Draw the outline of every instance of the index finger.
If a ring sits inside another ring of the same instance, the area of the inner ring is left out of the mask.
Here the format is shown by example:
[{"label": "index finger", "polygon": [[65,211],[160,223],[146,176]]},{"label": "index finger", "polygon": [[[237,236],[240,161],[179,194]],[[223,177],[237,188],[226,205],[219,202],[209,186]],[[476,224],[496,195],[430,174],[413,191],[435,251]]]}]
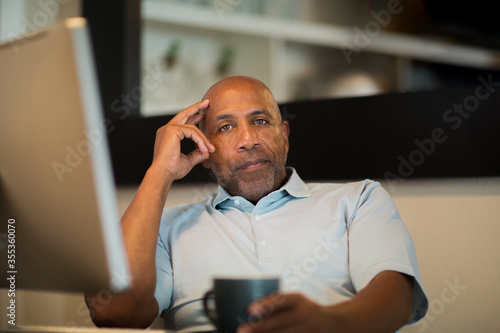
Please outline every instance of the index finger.
[{"label": "index finger", "polygon": [[276,293],[249,304],[248,311],[250,315],[261,316],[269,316],[273,313],[281,311],[285,309],[290,308],[294,306],[300,302],[301,297],[297,294],[290,294]]},{"label": "index finger", "polygon": [[183,110],[177,114],[177,115],[172,118],[171,123],[180,125],[181,124],[185,124],[188,122],[189,118],[195,115],[199,112],[207,108],[209,104],[209,101],[210,100],[206,99],[193,105]]}]

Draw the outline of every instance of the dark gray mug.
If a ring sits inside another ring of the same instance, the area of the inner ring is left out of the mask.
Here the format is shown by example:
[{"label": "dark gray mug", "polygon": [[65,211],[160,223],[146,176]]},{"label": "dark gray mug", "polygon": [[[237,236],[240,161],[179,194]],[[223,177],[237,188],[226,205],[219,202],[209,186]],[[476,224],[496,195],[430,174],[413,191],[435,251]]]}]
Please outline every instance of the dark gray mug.
[{"label": "dark gray mug", "polygon": [[214,287],[204,295],[203,302],[205,312],[207,316],[220,332],[227,333],[231,333],[235,332],[238,326],[251,320],[247,312],[247,309],[250,303],[279,291],[279,278],[254,278],[250,279],[228,278],[214,278]]}]

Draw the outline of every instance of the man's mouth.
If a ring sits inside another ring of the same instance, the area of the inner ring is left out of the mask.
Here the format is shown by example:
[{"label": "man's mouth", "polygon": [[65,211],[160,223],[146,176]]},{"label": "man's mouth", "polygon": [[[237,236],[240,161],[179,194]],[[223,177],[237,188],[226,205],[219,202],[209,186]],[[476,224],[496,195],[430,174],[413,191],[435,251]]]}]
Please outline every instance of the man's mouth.
[{"label": "man's mouth", "polygon": [[249,161],[240,166],[239,170],[252,170],[256,169],[260,167],[265,163],[268,162],[264,159],[254,159],[256,160]]}]

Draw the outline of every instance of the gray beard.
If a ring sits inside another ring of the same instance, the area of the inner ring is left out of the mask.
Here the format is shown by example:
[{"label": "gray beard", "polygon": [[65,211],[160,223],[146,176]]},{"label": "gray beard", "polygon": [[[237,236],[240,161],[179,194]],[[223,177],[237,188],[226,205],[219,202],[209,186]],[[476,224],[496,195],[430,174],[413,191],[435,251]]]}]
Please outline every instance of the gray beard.
[{"label": "gray beard", "polygon": [[273,191],[278,189],[283,181],[282,176],[286,161],[286,159],[281,163],[276,160],[273,164],[272,170],[262,178],[250,182],[241,180],[236,176],[232,175],[228,177],[222,177],[219,166],[212,163],[212,170],[216,176],[220,184],[227,192],[233,196],[240,196],[254,203],[258,201],[263,197]]}]

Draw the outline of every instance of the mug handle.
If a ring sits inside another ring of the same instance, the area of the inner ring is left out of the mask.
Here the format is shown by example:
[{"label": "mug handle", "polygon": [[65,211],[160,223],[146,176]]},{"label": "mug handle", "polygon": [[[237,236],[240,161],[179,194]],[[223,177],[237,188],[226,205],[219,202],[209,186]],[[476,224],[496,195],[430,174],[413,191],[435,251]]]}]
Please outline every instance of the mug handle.
[{"label": "mug handle", "polygon": [[204,311],[206,315],[214,326],[218,328],[218,323],[216,311],[217,310],[209,308],[208,303],[209,299],[214,297],[214,290],[209,290],[204,294],[203,301],[203,305]]}]

